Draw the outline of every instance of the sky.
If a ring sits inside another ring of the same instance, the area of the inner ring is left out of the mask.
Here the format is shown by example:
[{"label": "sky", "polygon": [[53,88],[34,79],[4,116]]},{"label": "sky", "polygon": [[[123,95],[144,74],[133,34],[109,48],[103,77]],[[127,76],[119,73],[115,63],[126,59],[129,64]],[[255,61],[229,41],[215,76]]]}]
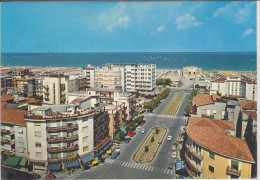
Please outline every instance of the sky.
[{"label": "sky", "polygon": [[256,52],[256,2],[226,1],[216,2],[201,2],[196,2],[45,2],[1,3],[1,53],[24,53],[47,52]]}]

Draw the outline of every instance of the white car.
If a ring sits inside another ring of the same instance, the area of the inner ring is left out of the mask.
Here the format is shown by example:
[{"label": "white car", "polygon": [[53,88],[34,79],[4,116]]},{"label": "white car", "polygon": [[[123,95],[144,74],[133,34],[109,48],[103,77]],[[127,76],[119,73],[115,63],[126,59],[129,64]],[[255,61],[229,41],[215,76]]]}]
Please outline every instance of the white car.
[{"label": "white car", "polygon": [[168,135],[167,139],[169,142],[172,138],[172,136],[170,135]]},{"label": "white car", "polygon": [[142,129],[141,132],[142,134],[145,133],[145,129]]},{"label": "white car", "polygon": [[138,127],[137,125],[137,129],[140,129],[141,128],[140,124]]},{"label": "white car", "polygon": [[177,153],[175,151],[174,153],[173,151],[172,158],[176,158],[177,157]]}]

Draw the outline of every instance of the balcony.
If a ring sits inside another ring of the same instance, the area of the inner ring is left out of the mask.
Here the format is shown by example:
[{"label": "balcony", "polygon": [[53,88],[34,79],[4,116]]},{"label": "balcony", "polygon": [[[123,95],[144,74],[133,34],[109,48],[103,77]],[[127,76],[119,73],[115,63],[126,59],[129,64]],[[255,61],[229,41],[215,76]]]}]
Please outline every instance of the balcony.
[{"label": "balcony", "polygon": [[203,160],[203,155],[197,153],[195,149],[189,146],[189,145],[186,141],[185,145],[186,147],[189,151],[190,152],[196,157],[201,160]]},{"label": "balcony", "polygon": [[202,118],[207,118],[214,119],[214,115],[202,114]]},{"label": "balcony", "polygon": [[76,125],[67,126],[53,127],[48,127],[46,128],[48,132],[49,131],[60,131],[73,130],[78,128],[78,127],[77,123]]},{"label": "balcony", "polygon": [[47,138],[48,143],[55,142],[69,141],[74,140],[78,140],[78,135],[75,135],[66,137],[52,138]]},{"label": "balcony", "polygon": [[14,131],[13,130],[9,131],[11,130],[1,129],[1,133],[10,135],[14,135]]},{"label": "balcony", "polygon": [[49,90],[49,87],[48,86],[44,86],[45,89],[48,90]]},{"label": "balcony", "polygon": [[45,91],[44,94],[49,95],[49,92],[47,91]]},{"label": "balcony", "polygon": [[2,137],[1,142],[2,143],[12,145],[16,144],[15,143],[15,142],[8,139],[3,139]]},{"label": "balcony", "polygon": [[66,162],[71,161],[77,159],[77,157],[68,157],[66,158],[60,158],[56,159],[48,158],[48,162]]},{"label": "balcony", "polygon": [[102,123],[98,125],[94,128],[95,131],[104,125],[108,125],[109,123],[109,121],[105,120],[107,121],[105,121]]},{"label": "balcony", "polygon": [[226,174],[234,175],[239,177],[241,174],[241,170],[237,170],[229,166],[228,166],[226,170]]},{"label": "balcony", "polygon": [[193,172],[190,170],[189,169],[187,166],[187,164],[185,164],[185,168],[188,173],[192,179],[196,179],[195,173],[194,175]]},{"label": "balcony", "polygon": [[60,90],[63,91],[65,91],[65,84],[61,84],[60,86]]},{"label": "balcony", "polygon": [[189,164],[193,166],[193,169],[194,167],[197,171],[202,172],[202,167],[199,165],[194,162],[196,161],[190,160],[190,159],[187,155],[187,153],[185,153],[185,161],[189,163]]},{"label": "balcony", "polygon": [[49,97],[45,97],[43,98],[47,101],[49,101]]},{"label": "balcony", "polygon": [[75,145],[67,147],[55,148],[50,148],[46,149],[49,151],[47,152],[53,153],[62,152],[69,151],[78,150],[78,144]]}]

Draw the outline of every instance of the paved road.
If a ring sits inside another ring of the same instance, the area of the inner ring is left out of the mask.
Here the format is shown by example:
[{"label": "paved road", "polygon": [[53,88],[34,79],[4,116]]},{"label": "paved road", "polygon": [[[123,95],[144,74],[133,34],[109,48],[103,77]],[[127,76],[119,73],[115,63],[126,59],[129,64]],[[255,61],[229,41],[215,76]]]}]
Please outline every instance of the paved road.
[{"label": "paved road", "polygon": [[[102,164],[96,167],[86,171],[77,170],[69,176],[65,174],[56,177],[59,179],[102,179],[130,179],[170,179],[174,178],[175,171],[168,169],[169,162],[174,160],[171,157],[172,153],[171,149],[172,145],[176,140],[180,131],[180,126],[185,125],[186,117],[182,114],[184,114],[184,108],[188,101],[190,90],[171,90],[169,95],[157,108],[154,113],[145,113],[144,115],[147,121],[142,128],[136,130],[137,134],[133,137],[129,144],[123,144],[121,154],[114,160],[108,159]],[[143,164],[136,163],[132,158],[135,153],[143,141],[153,127],[163,127],[167,128],[167,132],[165,138],[162,143],[153,161],[149,163]],[[166,116],[162,114],[164,109],[173,97],[175,93],[184,93],[185,95],[183,102],[180,107],[176,115],[172,116]],[[167,141],[166,139],[167,135],[172,135],[172,141]],[[141,129],[145,129],[145,134],[140,133]]]}]

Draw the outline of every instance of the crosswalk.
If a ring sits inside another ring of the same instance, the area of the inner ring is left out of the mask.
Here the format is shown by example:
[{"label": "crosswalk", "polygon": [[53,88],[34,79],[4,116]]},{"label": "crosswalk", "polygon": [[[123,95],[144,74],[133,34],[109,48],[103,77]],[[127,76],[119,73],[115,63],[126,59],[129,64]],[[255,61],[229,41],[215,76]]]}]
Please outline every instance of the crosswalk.
[{"label": "crosswalk", "polygon": [[71,180],[76,178],[81,174],[79,173],[75,173],[77,174],[72,174],[65,178],[65,180]]},{"label": "crosswalk", "polygon": [[168,169],[156,167],[151,166],[143,164],[136,163],[132,163],[124,161],[117,160],[113,159],[109,159],[105,161],[105,163],[110,164],[112,164],[128,168],[132,168],[141,170],[146,171],[154,172],[164,174],[173,175],[174,173],[174,171],[170,169]]},{"label": "crosswalk", "polygon": [[174,118],[178,119],[176,118],[181,119],[185,119],[185,120],[189,118],[187,117],[182,116],[170,115],[157,114],[151,113],[147,113],[146,116],[153,116],[167,118]]}]

